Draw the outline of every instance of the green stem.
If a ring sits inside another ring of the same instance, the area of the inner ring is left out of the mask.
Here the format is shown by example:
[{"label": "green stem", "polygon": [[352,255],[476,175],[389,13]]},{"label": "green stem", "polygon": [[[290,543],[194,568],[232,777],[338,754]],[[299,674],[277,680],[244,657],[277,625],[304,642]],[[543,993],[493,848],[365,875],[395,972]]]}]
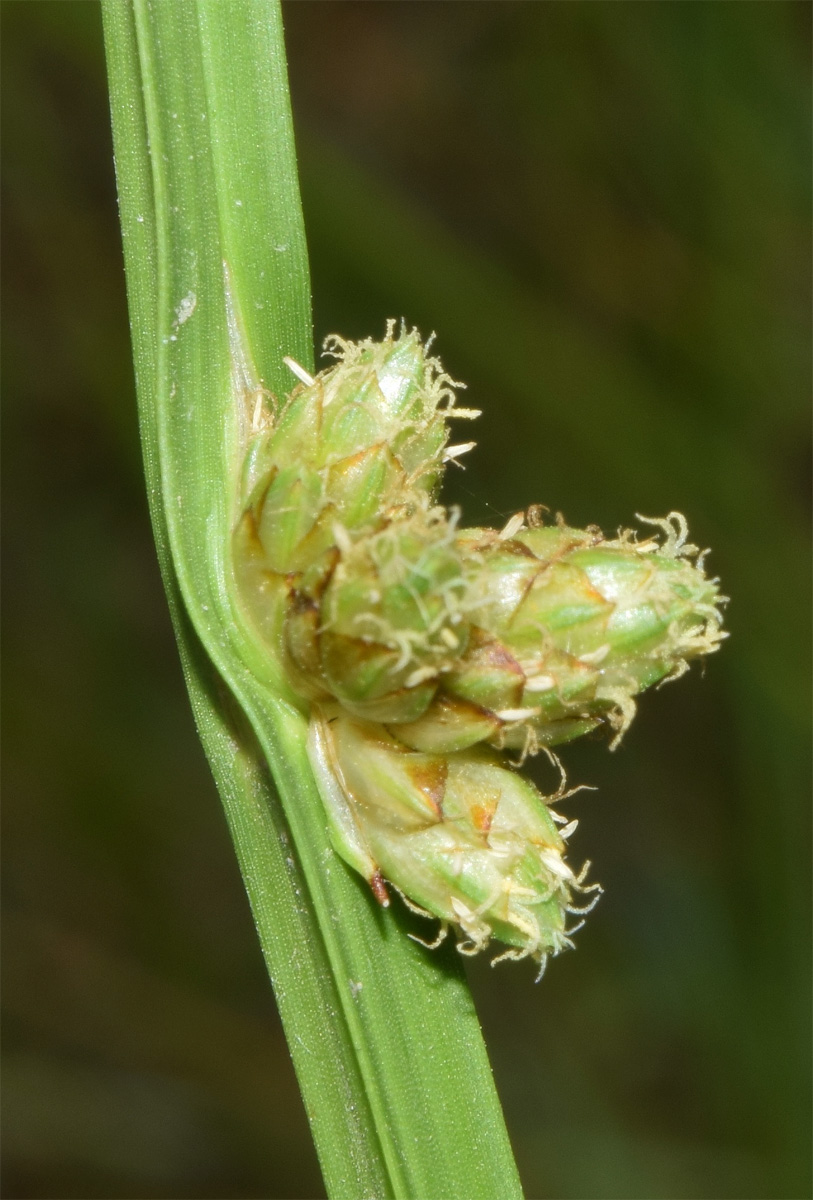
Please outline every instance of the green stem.
[{"label": "green stem", "polygon": [[269,689],[233,598],[228,556],[239,440],[239,408],[245,399],[235,378],[227,304],[236,308],[250,358],[266,387],[286,390],[284,354],[312,364],[308,279],[279,8],[272,0],[181,0],[150,5],[146,0],[105,0],[104,13],[121,212],[146,473],[157,546],[196,720],[226,812],[331,1197],[508,1198],[520,1196],[519,1184],[475,1013],[455,956],[431,955],[406,937],[396,914],[383,914],[329,847],[323,813],[305,755],[306,720],[285,694]]}]

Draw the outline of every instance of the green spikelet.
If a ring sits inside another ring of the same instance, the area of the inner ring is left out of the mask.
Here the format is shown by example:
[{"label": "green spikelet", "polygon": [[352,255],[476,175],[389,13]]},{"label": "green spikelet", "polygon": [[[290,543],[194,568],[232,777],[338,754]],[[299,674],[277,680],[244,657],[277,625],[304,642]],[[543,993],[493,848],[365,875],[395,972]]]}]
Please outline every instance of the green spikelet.
[{"label": "green spikelet", "polygon": [[388,904],[383,878],[396,887],[414,908],[441,921],[457,930],[461,952],[474,955],[495,939],[509,946],[499,959],[533,957],[543,970],[547,958],[572,945],[566,925],[570,914],[587,911],[597,897],[583,908],[573,903],[576,892],[601,892],[599,885],[584,886],[585,867],[577,877],[564,859],[565,840],[575,824],[558,831],[557,818],[534,787],[501,763],[498,754],[483,747],[444,756],[411,751],[377,724],[358,721],[337,708],[314,712],[308,750],[324,803],[335,849],[348,863],[367,878],[382,903]]},{"label": "green spikelet", "polygon": [[529,529],[518,517],[501,533],[485,529],[462,531],[458,536],[469,585],[464,602],[469,622],[468,647],[444,675],[436,698],[420,720],[398,728],[398,737],[418,750],[456,750],[481,739],[484,710],[495,724],[488,738],[499,747],[518,748],[526,753],[568,741],[606,721],[615,732],[615,746],[635,713],[634,695],[655,683],[683,674],[692,658],[715,651],[722,639],[718,587],[702,571],[696,548],[687,543],[685,521],[678,513],[652,523],[665,530],[663,543],[652,537],[638,543],[630,530],[609,541],[596,530],[575,530],[563,525],[541,526],[536,511],[531,509]]},{"label": "green spikelet", "polygon": [[414,720],[421,716],[435,695],[441,673],[450,670],[465,647],[468,631],[460,610],[467,582],[453,527],[440,508],[387,522],[381,529],[354,542],[343,533],[335,550],[303,574],[291,596],[285,623],[285,644],[293,680],[300,691],[315,697],[336,697],[349,712],[372,721]]},{"label": "green spikelet", "polygon": [[235,578],[247,615],[296,693],[312,705],[310,753],[335,848],[387,904],[386,879],[400,891],[408,904],[456,929],[463,953],[476,953],[494,939],[509,947],[500,958],[534,957],[540,964],[571,944],[566,924],[576,892],[588,890],[563,858],[565,831],[539,793],[516,773],[501,752],[519,750],[519,760],[607,724],[616,744],[634,716],[637,694],[684,672],[693,658],[716,651],[722,639],[718,584],[707,577],[682,515],[640,520],[660,531],[639,541],[629,529],[608,540],[597,530],[542,523],[538,506],[512,518],[503,530],[457,528],[458,514],[435,504],[444,464],[471,446],[448,447],[448,417],[478,415],[454,407],[454,386],[413,330],[394,336],[391,322],[383,343],[327,340],[338,362],[313,380],[292,363],[304,382],[283,402],[258,411],[243,467],[233,549]]},{"label": "green spikelet", "polygon": [[440,480],[447,445],[449,416],[472,417],[478,413],[454,405],[454,385],[436,359],[429,357],[416,332],[402,331],[396,338],[392,321],[383,342],[350,343],[334,336],[325,343],[338,362],[295,390],[284,402],[258,411],[242,469],[240,515],[234,535],[233,556],[238,588],[254,622],[275,654],[280,654],[281,620],[293,579],[332,551],[345,530],[348,540],[376,530],[395,515],[405,517],[429,507]]}]

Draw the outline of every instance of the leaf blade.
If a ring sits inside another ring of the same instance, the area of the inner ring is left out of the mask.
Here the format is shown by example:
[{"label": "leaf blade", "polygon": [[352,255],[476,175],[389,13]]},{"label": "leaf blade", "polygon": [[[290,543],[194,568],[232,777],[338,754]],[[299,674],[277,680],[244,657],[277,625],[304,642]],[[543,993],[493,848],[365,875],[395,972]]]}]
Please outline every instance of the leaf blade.
[{"label": "leaf blade", "polygon": [[[288,695],[273,695],[256,673],[256,649],[235,604],[228,562],[240,437],[230,346],[224,258],[251,357],[273,387],[285,386],[279,351],[291,348],[310,365],[307,275],[290,127],[279,152],[286,186],[266,192],[267,162],[275,162],[279,126],[247,123],[257,107],[240,89],[248,75],[255,90],[278,93],[285,71],[277,8],[263,0],[224,6],[201,0],[152,7],[142,0],[126,5],[109,0],[105,12],[112,64],[128,55],[127,85],[113,101],[120,171],[137,179],[130,196],[122,189],[145,453],[159,551],[199,729],[223,799],[331,1196],[511,1197],[519,1195],[519,1185],[478,1024],[457,960],[430,956],[407,939],[391,915],[384,919],[365,890],[333,854],[305,753],[306,717]],[[273,314],[256,307],[267,298],[263,263],[274,263]],[[275,777],[284,813],[278,807],[256,748],[258,744]],[[243,171],[246,195],[234,196],[232,176]],[[259,236],[261,204],[272,214]],[[127,154],[129,139],[140,139],[143,149]],[[255,140],[246,166],[243,139]],[[295,852],[285,846],[289,828]]]}]

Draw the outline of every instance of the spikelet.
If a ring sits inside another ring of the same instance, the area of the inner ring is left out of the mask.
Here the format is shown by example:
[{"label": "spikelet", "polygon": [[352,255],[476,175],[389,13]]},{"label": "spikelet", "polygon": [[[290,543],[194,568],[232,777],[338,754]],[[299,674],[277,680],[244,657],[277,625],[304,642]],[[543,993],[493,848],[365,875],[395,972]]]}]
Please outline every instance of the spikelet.
[{"label": "spikelet", "polygon": [[338,362],[298,388],[276,410],[261,416],[246,453],[241,476],[241,513],[234,536],[233,559],[239,591],[256,625],[274,654],[281,654],[281,623],[291,586],[299,574],[366,533],[373,533],[390,520],[429,511],[440,480],[449,434],[449,417],[471,418],[478,413],[454,406],[456,386],[424,348],[415,330],[394,335],[391,321],[384,342],[349,343],[333,335],[326,344]]},{"label": "spikelet", "polygon": [[386,522],[381,529],[335,550],[306,571],[292,590],[284,627],[284,639],[291,676],[300,691],[315,697],[335,696],[353,714],[375,721],[418,719],[433,699],[441,673],[450,670],[464,648],[467,631],[459,608],[467,587],[462,556],[455,540],[454,529],[442,510],[418,510],[411,515]]},{"label": "spikelet", "polygon": [[464,530],[457,537],[468,585],[464,601],[469,627],[465,650],[442,678],[436,697],[419,721],[397,728],[398,737],[414,748],[439,751],[460,749],[481,739],[485,712],[493,724],[487,738],[498,747],[518,748],[525,753],[566,742],[605,722],[614,732],[615,746],[635,713],[634,695],[656,683],[683,674],[692,658],[715,651],[722,639],[719,589],[697,564],[697,548],[686,544],[685,523],[678,513],[663,521],[667,536],[660,542],[652,536],[639,543],[630,530],[609,541],[596,530],[576,530],[560,524],[517,529],[508,537],[489,529]]},{"label": "spikelet", "polygon": [[411,751],[379,725],[353,719],[336,706],[323,711],[315,708],[309,738],[309,755],[328,816],[332,841],[338,853],[368,879],[382,904],[388,903],[383,878],[400,891],[413,909],[437,918],[457,931],[461,953],[476,954],[495,939],[510,947],[499,958],[534,958],[543,970],[546,960],[571,945],[567,924],[570,913],[587,911],[597,897],[585,906],[574,903],[576,892],[600,892],[599,885],[584,886],[585,868],[577,876],[564,859],[565,841],[553,815],[536,789],[484,747],[443,755]]}]

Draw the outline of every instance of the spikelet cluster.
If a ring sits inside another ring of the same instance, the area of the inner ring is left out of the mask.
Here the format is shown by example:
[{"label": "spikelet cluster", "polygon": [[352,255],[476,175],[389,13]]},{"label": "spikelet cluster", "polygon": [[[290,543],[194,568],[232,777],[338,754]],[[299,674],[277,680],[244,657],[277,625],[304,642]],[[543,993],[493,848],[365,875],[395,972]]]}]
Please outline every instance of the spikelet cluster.
[{"label": "spikelet cluster", "polygon": [[565,841],[572,829],[552,807],[562,794],[545,799],[515,769],[527,757],[605,725],[615,746],[631,722],[640,691],[684,673],[691,659],[715,651],[723,638],[717,582],[708,578],[680,514],[641,520],[650,532],[640,536],[627,529],[608,540],[597,530],[543,522],[539,505],[517,515],[501,530],[459,527],[459,514],[436,503],[444,466],[474,444],[449,445],[450,421],[479,415],[455,404],[456,387],[414,332],[389,325],[383,342],[327,340],[336,364],[296,387],[285,401],[259,413],[243,465],[239,513],[233,540],[234,571],[241,599],[259,635],[311,709],[309,751],[334,846],[343,859],[367,878],[380,902],[388,903],[387,882],[414,908],[456,930],[461,953],[477,953],[494,938],[507,947],[498,958],[533,957],[541,964],[571,944],[568,919],[591,908],[600,889],[565,862]]}]

